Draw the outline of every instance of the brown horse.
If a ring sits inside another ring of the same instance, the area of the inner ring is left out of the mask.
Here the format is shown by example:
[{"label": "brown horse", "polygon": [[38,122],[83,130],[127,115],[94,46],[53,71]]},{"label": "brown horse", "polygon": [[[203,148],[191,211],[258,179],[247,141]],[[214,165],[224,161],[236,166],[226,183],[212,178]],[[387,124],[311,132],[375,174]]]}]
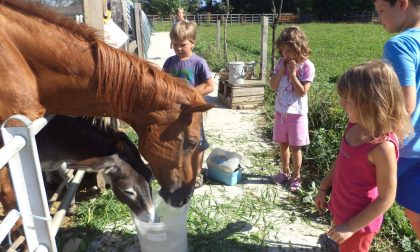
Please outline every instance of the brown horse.
[{"label": "brown horse", "polygon": [[[139,136],[139,152],[149,163],[154,174],[161,186],[160,194],[171,206],[181,206],[187,203],[193,192],[196,172],[192,166],[192,155],[200,139],[201,112],[207,111],[213,106],[206,103],[203,97],[194,89],[188,86],[185,81],[171,76],[161,71],[152,64],[126,52],[108,46],[96,36],[96,30],[76,23],[72,20],[36,3],[17,0],[0,0],[0,122],[14,114],[22,114],[32,119],[38,118],[47,113],[86,116],[109,116],[119,118],[130,124]],[[5,168],[0,173],[0,197],[6,210],[15,205],[15,200],[10,194],[10,188],[3,178],[8,175]]]}]

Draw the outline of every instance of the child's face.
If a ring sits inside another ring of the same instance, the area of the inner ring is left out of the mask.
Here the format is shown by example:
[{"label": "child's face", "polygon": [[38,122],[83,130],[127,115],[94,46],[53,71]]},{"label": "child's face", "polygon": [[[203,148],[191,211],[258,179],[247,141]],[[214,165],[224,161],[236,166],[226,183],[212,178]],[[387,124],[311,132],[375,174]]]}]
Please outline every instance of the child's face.
[{"label": "child's face", "polygon": [[401,7],[401,2],[399,1],[393,6],[390,5],[390,3],[384,0],[376,0],[374,3],[376,11],[378,14],[380,20],[384,27],[388,32],[393,33],[401,31],[405,29],[404,24],[405,26],[405,17],[406,17],[405,13]]},{"label": "child's face", "polygon": [[346,98],[340,97],[339,102],[340,100],[340,105],[342,106],[346,113],[351,123],[357,123],[358,121],[355,111],[355,108],[354,103],[351,98]]},{"label": "child's face", "polygon": [[194,47],[196,45],[189,40],[186,40],[172,39],[172,44],[175,54],[182,59],[186,59],[190,57],[192,54],[192,50]]},{"label": "child's face", "polygon": [[294,49],[290,46],[288,45],[282,45],[280,49],[281,54],[287,62],[288,61],[293,60],[297,60],[298,56],[297,58],[298,55]]},{"label": "child's face", "polygon": [[176,13],[176,17],[177,21],[184,20],[185,19],[183,11],[179,11]]}]

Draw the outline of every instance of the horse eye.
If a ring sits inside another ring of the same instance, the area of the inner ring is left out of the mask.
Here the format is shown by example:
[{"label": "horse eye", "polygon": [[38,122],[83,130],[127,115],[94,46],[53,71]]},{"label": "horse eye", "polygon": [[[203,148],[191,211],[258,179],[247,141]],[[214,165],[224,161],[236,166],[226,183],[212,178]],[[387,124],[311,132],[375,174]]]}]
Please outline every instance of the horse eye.
[{"label": "horse eye", "polygon": [[198,144],[198,142],[194,140],[188,140],[185,142],[184,149],[194,149]]}]

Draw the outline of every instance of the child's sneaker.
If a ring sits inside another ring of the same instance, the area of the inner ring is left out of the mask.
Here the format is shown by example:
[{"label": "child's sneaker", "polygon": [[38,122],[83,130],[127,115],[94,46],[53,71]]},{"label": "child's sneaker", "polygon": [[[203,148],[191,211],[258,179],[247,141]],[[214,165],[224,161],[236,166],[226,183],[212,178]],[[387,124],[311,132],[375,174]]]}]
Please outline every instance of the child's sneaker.
[{"label": "child's sneaker", "polygon": [[291,192],[294,192],[301,188],[301,182],[300,178],[295,178],[291,179],[290,183],[290,187],[289,187]]},{"label": "child's sneaker", "polygon": [[290,179],[290,177],[284,173],[282,172],[280,172],[280,173],[274,176],[272,176],[272,181],[277,184],[282,184]]}]

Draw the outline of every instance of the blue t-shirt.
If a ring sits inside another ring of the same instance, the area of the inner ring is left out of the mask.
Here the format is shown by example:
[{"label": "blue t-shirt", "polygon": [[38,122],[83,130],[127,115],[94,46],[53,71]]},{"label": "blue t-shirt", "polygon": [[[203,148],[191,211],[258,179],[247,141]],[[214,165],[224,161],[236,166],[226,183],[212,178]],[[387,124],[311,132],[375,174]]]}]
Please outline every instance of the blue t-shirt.
[{"label": "blue t-shirt", "polygon": [[400,152],[400,157],[420,158],[420,28],[410,28],[391,38],[385,45],[383,58],[391,63],[398,76],[401,86],[405,87],[410,86],[415,86],[417,91],[417,98],[414,112],[411,117],[414,128],[414,135],[405,141],[404,145]]},{"label": "blue t-shirt", "polygon": [[172,56],[166,60],[163,66],[163,70],[173,76],[185,79],[189,82],[190,85],[194,87],[200,84],[205,82],[211,78],[211,73],[208,66],[206,61],[202,58],[194,54],[186,60],[182,60],[176,55]]}]

